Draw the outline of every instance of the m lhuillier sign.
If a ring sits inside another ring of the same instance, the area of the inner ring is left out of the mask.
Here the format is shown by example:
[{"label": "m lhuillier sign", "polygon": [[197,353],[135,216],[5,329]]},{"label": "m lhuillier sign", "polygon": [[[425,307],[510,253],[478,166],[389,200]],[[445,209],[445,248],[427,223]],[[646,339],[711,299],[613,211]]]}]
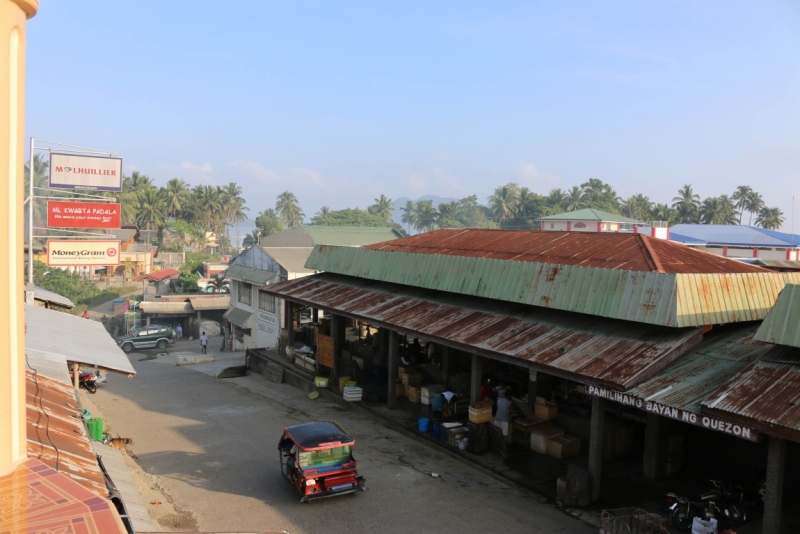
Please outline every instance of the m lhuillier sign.
[{"label": "m lhuillier sign", "polygon": [[106,240],[47,240],[47,265],[52,266],[112,266],[119,265],[120,247],[120,241]]},{"label": "m lhuillier sign", "polygon": [[718,431],[751,441],[759,441],[759,432],[755,429],[687,411],[645,400],[617,391],[587,384],[585,389],[588,394],[653,413],[690,424]]},{"label": "m lhuillier sign", "polygon": [[122,159],[106,157],[51,153],[49,170],[50,172],[49,187],[54,188],[117,191],[122,191]]}]

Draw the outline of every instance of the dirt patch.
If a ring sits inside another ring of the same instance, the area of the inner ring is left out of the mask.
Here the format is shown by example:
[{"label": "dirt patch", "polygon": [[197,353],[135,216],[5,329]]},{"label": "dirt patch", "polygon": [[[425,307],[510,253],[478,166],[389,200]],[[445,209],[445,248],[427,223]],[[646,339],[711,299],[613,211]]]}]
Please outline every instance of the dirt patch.
[{"label": "dirt patch", "polygon": [[186,531],[193,532],[198,530],[197,522],[189,512],[183,512],[176,514],[171,514],[160,517],[158,519],[159,524],[164,527],[181,531]]}]

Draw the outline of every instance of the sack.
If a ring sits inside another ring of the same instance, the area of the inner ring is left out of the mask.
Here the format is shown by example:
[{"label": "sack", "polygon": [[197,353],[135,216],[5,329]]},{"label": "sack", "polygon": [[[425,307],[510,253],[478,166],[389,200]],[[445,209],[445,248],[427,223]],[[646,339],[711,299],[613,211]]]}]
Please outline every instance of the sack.
[{"label": "sack", "polygon": [[705,520],[695,517],[693,520],[691,534],[717,534],[718,532],[716,519]]}]

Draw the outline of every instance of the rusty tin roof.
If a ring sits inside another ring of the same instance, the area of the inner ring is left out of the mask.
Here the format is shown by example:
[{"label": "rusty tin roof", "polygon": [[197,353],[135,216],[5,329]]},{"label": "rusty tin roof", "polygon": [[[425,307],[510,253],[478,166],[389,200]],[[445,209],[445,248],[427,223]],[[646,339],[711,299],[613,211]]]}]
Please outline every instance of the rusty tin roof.
[{"label": "rusty tin roof", "polygon": [[787,284],[782,290],[775,304],[760,326],[756,335],[757,339],[767,342],[795,347],[800,347],[800,285]]},{"label": "rusty tin roof", "polygon": [[38,459],[50,467],[64,474],[82,486],[100,496],[107,497],[108,493],[103,474],[99,467],[95,454],[91,447],[83,420],[82,411],[77,402],[72,386],[26,370],[27,438],[28,457]]},{"label": "rusty tin roof", "polygon": [[[316,270],[417,287],[630,321],[673,327],[702,326],[764,319],[786,282],[800,283],[800,273],[777,273],[685,247],[681,245],[634,234],[617,234],[519,231],[485,231],[442,230],[364,248],[317,246],[305,266]],[[473,245],[463,241],[475,238]]]},{"label": "rusty tin roof", "polygon": [[621,389],[627,389],[652,376],[702,338],[700,328],[674,329],[599,318],[591,316],[543,309],[366,280],[326,273],[268,285],[263,291],[288,300],[389,327],[402,332],[414,333],[442,344],[527,366],[576,380],[589,381]]}]

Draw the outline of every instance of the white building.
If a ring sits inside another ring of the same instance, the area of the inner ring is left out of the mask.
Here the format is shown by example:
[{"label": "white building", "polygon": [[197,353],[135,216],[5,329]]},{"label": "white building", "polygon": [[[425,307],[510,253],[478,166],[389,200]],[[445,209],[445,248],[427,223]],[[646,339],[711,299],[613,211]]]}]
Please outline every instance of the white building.
[{"label": "white building", "polygon": [[547,231],[611,232],[642,233],[660,239],[668,239],[670,231],[667,223],[660,221],[646,222],[590,208],[541,217],[541,229]]}]

